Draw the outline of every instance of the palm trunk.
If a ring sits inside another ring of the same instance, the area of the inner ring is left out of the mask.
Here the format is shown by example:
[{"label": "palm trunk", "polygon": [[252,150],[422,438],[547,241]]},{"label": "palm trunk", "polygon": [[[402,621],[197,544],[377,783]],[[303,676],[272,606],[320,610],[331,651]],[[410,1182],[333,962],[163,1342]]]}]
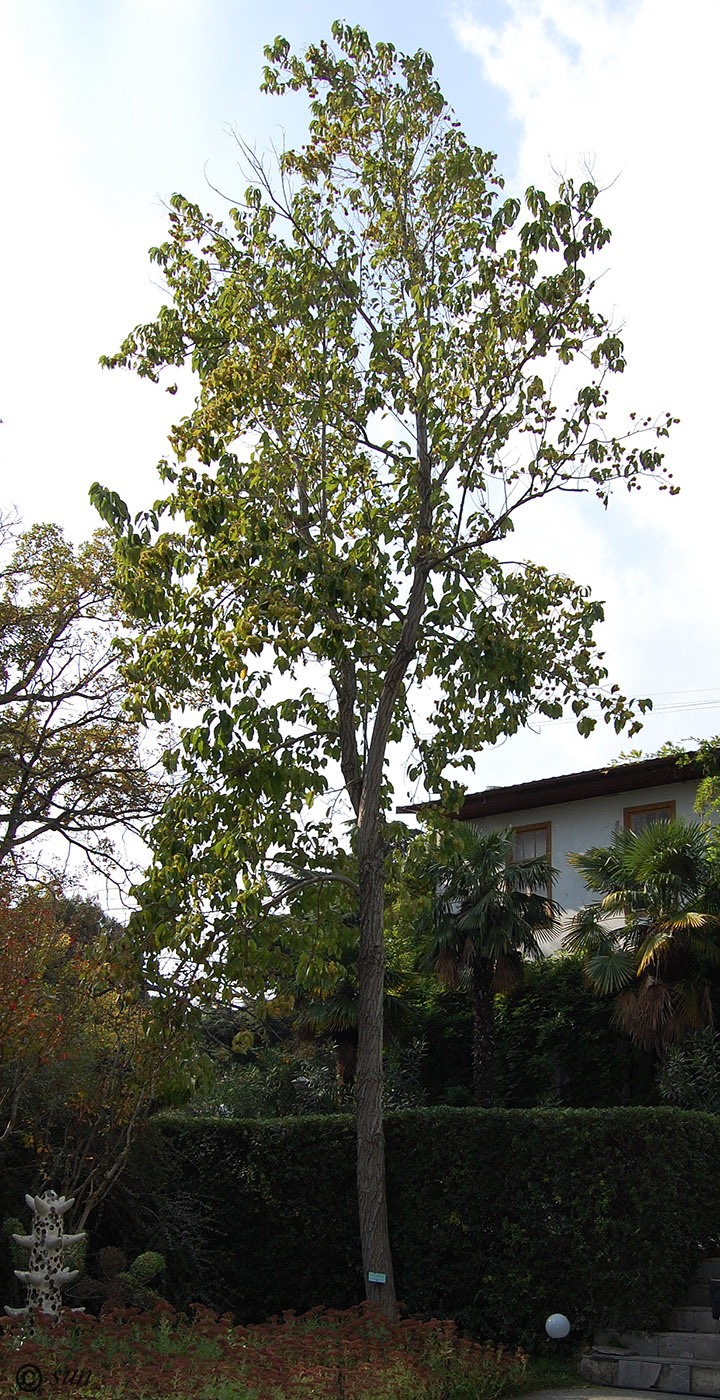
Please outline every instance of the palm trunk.
[{"label": "palm trunk", "polygon": [[[385,1151],[383,1125],[383,1010],[384,988],[384,861],[379,831],[375,824],[370,840],[359,830],[359,899],[360,933],[358,981],[358,1051],[356,1085],[357,1163],[358,1205],[363,1269],[367,1300],[379,1304],[388,1319],[397,1320],[397,1307],[389,1236],[385,1176]],[[385,1281],[372,1281],[370,1275],[378,1275]]]},{"label": "palm trunk", "polygon": [[479,957],[472,963],[471,998],[473,1017],[473,1084],[476,1103],[482,1108],[489,1108],[493,1105],[495,1048],[494,1001],[493,979],[494,969],[492,960]]},{"label": "palm trunk", "polygon": [[350,1032],[336,1036],[333,1047],[334,1052],[336,1080],[337,1086],[341,1096],[351,1090],[355,1081],[357,1058],[357,1046],[356,1035]]}]

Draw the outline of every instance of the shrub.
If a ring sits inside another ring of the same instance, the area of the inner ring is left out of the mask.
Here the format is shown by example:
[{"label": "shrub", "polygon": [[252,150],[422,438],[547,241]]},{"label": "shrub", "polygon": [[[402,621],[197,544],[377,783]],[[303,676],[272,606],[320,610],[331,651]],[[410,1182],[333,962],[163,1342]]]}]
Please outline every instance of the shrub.
[{"label": "shrub", "polygon": [[184,1111],[191,1117],[254,1118],[284,1117],[290,1115],[333,1113],[338,1112],[338,1095],[331,1049],[322,1046],[299,1054],[282,1045],[263,1047],[237,1063],[232,1063],[219,1073],[214,1084],[205,1092],[196,1096]]},{"label": "shrub", "polygon": [[96,1252],[93,1275],[83,1271],[79,1278],[65,1290],[65,1301],[71,1307],[80,1302],[104,1313],[108,1309],[128,1306],[146,1308],[164,1300],[158,1290],[158,1275],[164,1274],[165,1261],[162,1255],[153,1251],[145,1251],[136,1258],[129,1267],[123,1250],[108,1245]]},{"label": "shrub", "polygon": [[607,1107],[631,1103],[652,1104],[658,1102],[654,1081],[655,1055],[630,1044],[629,1036],[621,1034],[612,1021],[613,999],[599,996],[587,983],[580,958],[567,956],[548,959],[526,967],[523,983],[497,1000],[496,1104],[503,1107]]},{"label": "shrub", "polygon": [[[555,1310],[568,1314],[577,1338],[589,1337],[594,1326],[653,1327],[661,1323],[690,1280],[700,1250],[713,1244],[720,1219],[720,1187],[716,1170],[720,1141],[720,1124],[714,1116],[671,1109],[540,1110],[483,1110],[442,1107],[386,1115],[389,1208],[398,1295],[413,1314],[452,1318],[478,1338],[499,1336],[527,1346],[543,1338],[545,1317]],[[196,1300],[253,1322],[287,1308],[346,1307],[363,1297],[356,1205],[354,1124],[347,1116],[260,1122],[158,1121],[153,1175],[145,1168],[134,1188],[144,1209],[134,1239],[131,1209],[100,1219],[98,1229],[114,1225],[115,1239],[131,1257],[141,1248],[158,1249],[167,1259],[168,1297],[178,1307]],[[205,1255],[188,1262],[188,1216],[194,1201]]]},{"label": "shrub", "polygon": [[689,1037],[686,1043],[680,1046],[670,1046],[665,1050],[658,1075],[658,1091],[663,1102],[680,1108],[700,1110],[720,1114],[720,1035],[706,1027]]}]

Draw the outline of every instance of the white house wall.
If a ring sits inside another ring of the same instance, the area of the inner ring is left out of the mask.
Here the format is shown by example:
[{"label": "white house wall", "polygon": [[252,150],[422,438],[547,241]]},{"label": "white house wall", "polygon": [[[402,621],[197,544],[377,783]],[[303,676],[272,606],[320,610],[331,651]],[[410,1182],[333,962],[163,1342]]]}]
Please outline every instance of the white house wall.
[{"label": "white house wall", "polygon": [[566,855],[608,844],[613,832],[624,825],[624,809],[674,801],[676,817],[697,821],[694,805],[698,786],[697,780],[654,787],[646,787],[613,795],[600,796],[498,814],[473,820],[473,825],[480,831],[531,826],[542,823],[551,823],[551,864],[560,872],[554,890],[554,897],[569,915],[592,899],[579,873],[568,864]]}]

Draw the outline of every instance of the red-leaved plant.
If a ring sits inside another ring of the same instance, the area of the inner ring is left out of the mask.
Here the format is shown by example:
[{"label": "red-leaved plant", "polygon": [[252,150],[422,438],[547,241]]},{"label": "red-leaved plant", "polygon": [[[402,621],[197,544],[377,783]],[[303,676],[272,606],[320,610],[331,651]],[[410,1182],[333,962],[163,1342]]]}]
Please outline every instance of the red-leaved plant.
[{"label": "red-leaved plant", "polygon": [[64,1309],[58,1327],[39,1316],[32,1337],[19,1319],[0,1319],[0,1397],[18,1396],[18,1384],[35,1389],[41,1398],[72,1394],[78,1400],[204,1400],[486,1400],[494,1400],[521,1381],[528,1358],[520,1349],[513,1354],[489,1342],[482,1345],[459,1335],[452,1321],[407,1319],[392,1324],[368,1304],[340,1312],[317,1309],[298,1317],[292,1312],[246,1328],[199,1305],[193,1305],[191,1319],[160,1302],[151,1312],[130,1308],[105,1312],[100,1319]]}]

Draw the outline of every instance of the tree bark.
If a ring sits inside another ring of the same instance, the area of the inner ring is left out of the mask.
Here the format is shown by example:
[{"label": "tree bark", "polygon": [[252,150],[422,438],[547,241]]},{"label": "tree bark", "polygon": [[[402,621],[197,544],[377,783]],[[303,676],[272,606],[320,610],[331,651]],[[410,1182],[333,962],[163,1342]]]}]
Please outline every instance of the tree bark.
[{"label": "tree bark", "polygon": [[[364,1282],[368,1301],[379,1304],[386,1317],[395,1321],[398,1315],[389,1235],[385,1175],[385,1152],[383,1122],[383,1066],[382,1062],[384,978],[384,859],[379,826],[373,822],[370,835],[359,829],[359,900],[360,934],[358,981],[358,1054],[356,1084],[357,1174],[358,1203]],[[371,1281],[370,1275],[384,1276],[384,1282]]]},{"label": "tree bark", "polygon": [[493,1106],[494,1084],[495,1042],[493,974],[494,970],[492,960],[485,958],[476,958],[472,965],[471,990],[471,999],[473,1015],[473,1085],[476,1102],[480,1107],[489,1108]]},{"label": "tree bark", "polygon": [[343,773],[356,812],[360,929],[358,979],[358,1054],[356,1083],[358,1204],[364,1278],[367,1299],[380,1305],[385,1316],[394,1321],[398,1315],[388,1223],[383,1122],[383,1033],[385,957],[384,930],[385,867],[381,816],[383,767],[398,694],[414,656],[425,607],[430,564],[428,549],[432,519],[431,465],[425,417],[419,410],[416,414],[418,452],[417,487],[419,506],[416,555],[405,615],[397,647],[385,674],[360,785],[352,782],[359,765],[355,735],[344,722],[354,698],[348,665],[344,668],[341,687],[336,686],[340,712]]}]

